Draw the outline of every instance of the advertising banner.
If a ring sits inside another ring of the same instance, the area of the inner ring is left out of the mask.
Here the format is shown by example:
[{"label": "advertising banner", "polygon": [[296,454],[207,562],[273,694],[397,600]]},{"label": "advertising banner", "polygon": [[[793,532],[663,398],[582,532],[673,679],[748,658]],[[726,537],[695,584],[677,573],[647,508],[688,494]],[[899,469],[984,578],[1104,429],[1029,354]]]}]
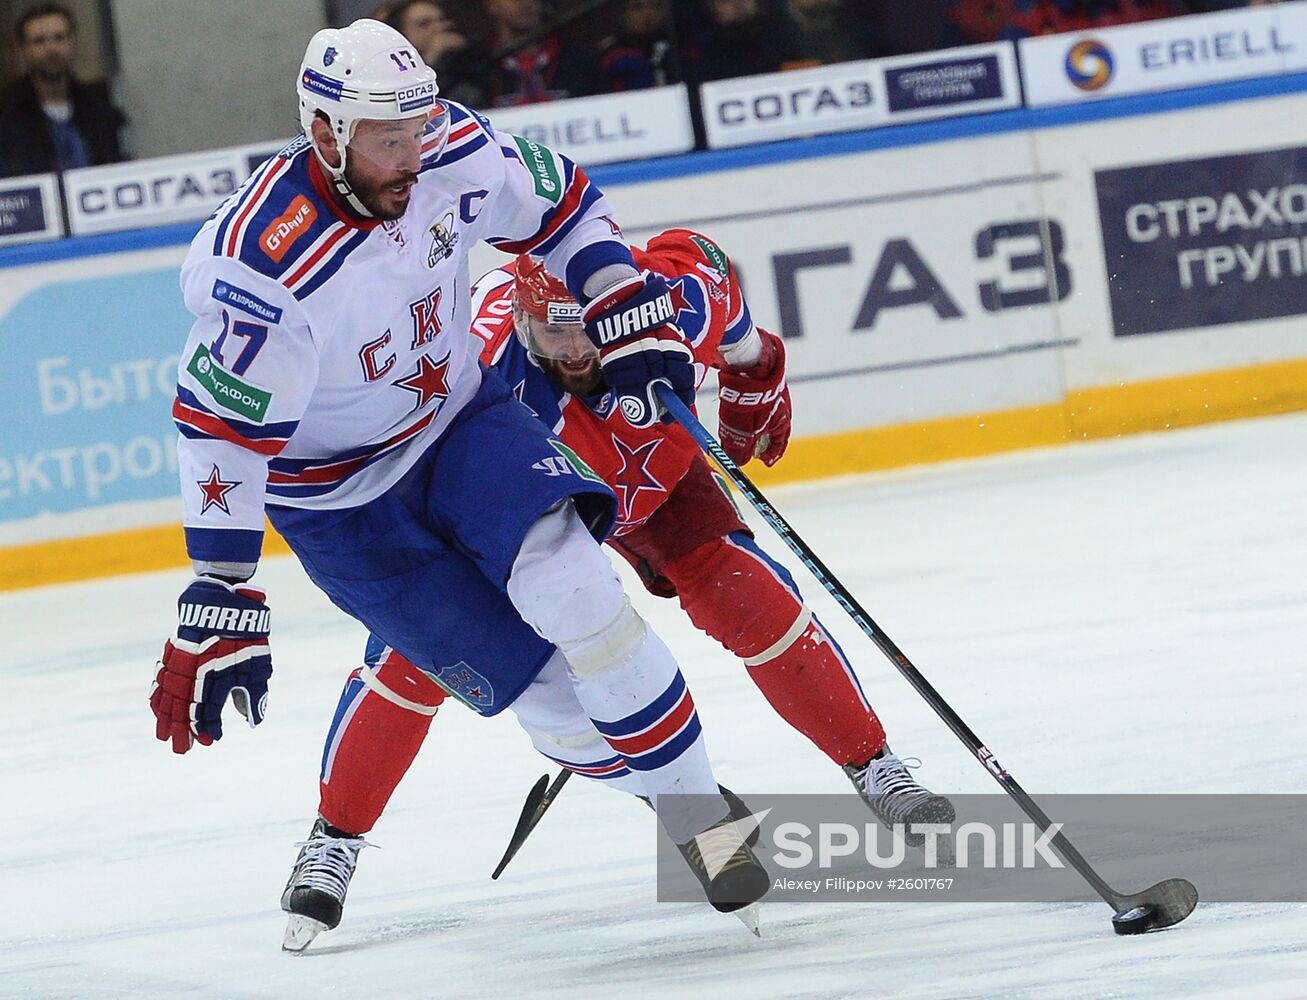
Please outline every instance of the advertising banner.
[{"label": "advertising banner", "polygon": [[711,82],[702,87],[705,129],[711,147],[725,147],[1020,107],[1022,96],[1014,47],[1005,43],[958,48],[923,54],[822,66],[816,68]]},{"label": "advertising banner", "polygon": [[0,523],[94,508],[110,504],[172,497],[177,494],[176,430],[169,417],[180,349],[192,320],[179,294],[177,269],[185,248],[132,255],[140,263],[126,266],[124,257],[5,270],[5,293],[0,298],[0,349],[5,353],[5,392],[0,402]]},{"label": "advertising banner", "polygon": [[953,49],[934,53],[880,60],[889,122],[894,123],[1009,109],[1021,106],[1021,91],[1015,50],[1009,43]]},{"label": "advertising banner", "polygon": [[1307,4],[1286,4],[1197,16],[1187,16],[1107,28],[1089,33],[1072,33],[1022,39],[1018,45],[1028,105],[1035,107],[1175,89],[1251,77],[1272,75],[1307,68]]},{"label": "advertising banner", "polygon": [[63,233],[55,175],[37,175],[0,180],[0,246],[19,243],[40,241],[57,238]]},{"label": "advertising banner", "polygon": [[72,235],[84,235],[141,228],[204,219],[241,185],[261,162],[282,148],[284,141],[104,166],[84,168],[67,172],[64,179]]},{"label": "advertising banner", "polygon": [[1094,172],[1115,336],[1122,336],[1205,327],[1307,313],[1307,147],[1299,147],[1142,165]]},{"label": "advertising banner", "polygon": [[1071,248],[1085,243],[1083,230],[1073,232],[1059,214],[1045,211],[1039,197],[1040,178],[1025,134],[1012,133],[938,144],[868,152],[701,176],[692,181],[622,186],[608,192],[628,237],[641,244],[662,228],[685,227],[704,233],[728,255],[741,276],[756,323],[786,338],[791,386],[808,434],[1051,402],[1063,394],[1054,306],[1077,291],[1087,275],[1100,282],[1097,258],[1075,265]]},{"label": "advertising banner", "polygon": [[517,108],[498,109],[487,113],[495,127],[548,147],[570,157],[583,165],[624,161],[686,152],[694,146],[687,91],[683,84],[667,87],[544,103]]},{"label": "advertising banner", "polygon": [[868,60],[795,71],[717,81],[705,84],[701,90],[705,128],[710,147],[726,147],[879,126],[888,120],[881,69],[876,61]]}]

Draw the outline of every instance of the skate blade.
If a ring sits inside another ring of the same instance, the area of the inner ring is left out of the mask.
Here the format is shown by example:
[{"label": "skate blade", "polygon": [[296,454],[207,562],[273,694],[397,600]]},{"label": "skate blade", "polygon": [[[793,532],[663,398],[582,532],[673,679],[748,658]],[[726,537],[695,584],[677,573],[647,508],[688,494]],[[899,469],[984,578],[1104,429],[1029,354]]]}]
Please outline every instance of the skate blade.
[{"label": "skate blade", "polygon": [[328,929],[327,925],[315,919],[298,914],[290,913],[282,945],[282,951],[298,954],[302,953],[319,934]]},{"label": "skate blade", "polygon": [[756,902],[740,909],[732,911],[732,915],[738,918],[754,936],[760,938],[760,907]]}]

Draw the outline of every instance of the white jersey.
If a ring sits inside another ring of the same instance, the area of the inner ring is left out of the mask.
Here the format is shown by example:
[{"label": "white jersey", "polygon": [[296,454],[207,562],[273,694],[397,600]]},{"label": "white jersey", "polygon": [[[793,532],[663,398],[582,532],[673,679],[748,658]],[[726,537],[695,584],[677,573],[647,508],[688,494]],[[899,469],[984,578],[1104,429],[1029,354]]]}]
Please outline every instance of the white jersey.
[{"label": "white jersey", "polygon": [[433,135],[405,216],[393,224],[362,221],[341,210],[307,140],[300,138],[267,162],[201,227],[180,275],[186,304],[197,317],[181,359],[174,417],[181,434],[179,453],[188,549],[196,561],[257,562],[266,503],[301,508],[342,508],[367,503],[396,483],[472,397],[480,384],[479,339],[470,334],[468,252],[481,239],[513,254],[528,252],[544,258],[551,272],[567,276],[575,290],[600,267],[633,260],[608,218],[608,202],[576,165],[542,146],[495,131],[487,120],[451,102],[449,138],[442,150]]}]

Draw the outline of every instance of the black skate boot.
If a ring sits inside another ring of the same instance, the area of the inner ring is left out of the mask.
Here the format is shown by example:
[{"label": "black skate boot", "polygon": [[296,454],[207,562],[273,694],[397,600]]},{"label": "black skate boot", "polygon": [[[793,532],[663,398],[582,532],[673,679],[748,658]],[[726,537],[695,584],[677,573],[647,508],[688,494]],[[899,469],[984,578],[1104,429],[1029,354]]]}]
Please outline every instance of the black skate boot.
[{"label": "black skate boot", "polygon": [[[745,802],[732,791],[719,783],[718,790],[726,802],[730,813],[730,818],[739,821],[751,821],[752,812]],[[750,847],[757,846],[761,832],[761,828],[757,823],[752,822],[745,842]],[[654,809],[652,801],[647,796],[638,796],[649,808]]]},{"label": "black skate boot", "polygon": [[728,816],[693,838],[690,842],[678,846],[687,863],[698,878],[711,905],[720,912],[736,914],[754,934],[758,935],[758,916],[756,904],[770,888],[770,877],[749,846],[733,816]]},{"label": "black skate boot", "polygon": [[[886,747],[865,765],[845,765],[843,769],[860,795],[883,825],[893,831],[897,825],[908,846],[919,847],[924,844],[924,836],[907,829],[912,824],[951,824],[955,818],[954,806],[946,797],[931,792],[916,782],[909,773],[908,766]],[[915,759],[914,767],[920,766],[920,761]]]},{"label": "black skate boot", "polygon": [[302,952],[321,931],[333,929],[339,924],[348,887],[356,866],[358,855],[364,847],[373,846],[362,838],[340,831],[319,817],[316,821],[307,840],[296,844],[301,849],[281,899],[281,908],[290,915],[283,943],[283,951]]}]

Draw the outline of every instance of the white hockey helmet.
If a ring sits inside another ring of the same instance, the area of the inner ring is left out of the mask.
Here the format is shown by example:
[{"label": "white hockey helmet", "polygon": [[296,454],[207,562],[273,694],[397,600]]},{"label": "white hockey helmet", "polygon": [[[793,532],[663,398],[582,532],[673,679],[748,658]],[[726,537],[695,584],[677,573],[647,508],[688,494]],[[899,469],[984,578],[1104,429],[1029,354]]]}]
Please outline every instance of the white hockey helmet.
[{"label": "white hockey helmet", "polygon": [[392,121],[411,118],[424,114],[437,121],[442,144],[448,133],[448,109],[437,98],[438,90],[435,71],[425,65],[411,44],[398,31],[377,20],[361,19],[344,28],[319,30],[309,41],[297,81],[301,127],[312,142],[312,123],[319,112],[328,119],[341,149],[341,163],[336,169],[327,164],[314,144],[320,162],[344,194],[348,194],[344,179],[346,148],[353,139],[358,120]]}]

